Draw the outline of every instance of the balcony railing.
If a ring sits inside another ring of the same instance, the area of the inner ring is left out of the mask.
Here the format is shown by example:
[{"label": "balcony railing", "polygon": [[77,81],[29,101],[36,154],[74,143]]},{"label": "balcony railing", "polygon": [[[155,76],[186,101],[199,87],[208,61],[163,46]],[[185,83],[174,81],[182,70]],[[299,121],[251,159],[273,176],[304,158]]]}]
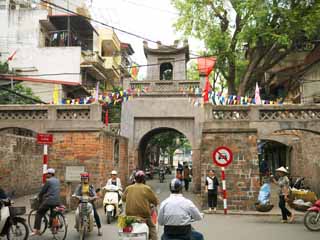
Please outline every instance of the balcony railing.
[{"label": "balcony railing", "polygon": [[94,64],[101,64],[99,65],[104,66],[104,60],[101,56],[100,57],[98,53],[94,52],[84,52],[83,50],[82,55],[82,62]]}]

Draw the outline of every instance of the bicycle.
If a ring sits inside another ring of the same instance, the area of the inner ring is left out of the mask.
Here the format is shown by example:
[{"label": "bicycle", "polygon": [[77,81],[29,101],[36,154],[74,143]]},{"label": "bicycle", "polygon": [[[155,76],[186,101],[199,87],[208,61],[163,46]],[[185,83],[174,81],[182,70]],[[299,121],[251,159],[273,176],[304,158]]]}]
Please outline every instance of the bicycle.
[{"label": "bicycle", "polygon": [[[63,206],[58,206],[48,210],[41,220],[41,224],[40,235],[43,235],[49,227],[54,240],[65,240],[67,235],[67,224],[64,215],[65,207]],[[32,209],[28,215],[28,225],[32,232],[36,213],[36,212],[39,206],[39,200],[34,198],[33,198],[31,200],[30,198],[31,205],[31,209]]]}]

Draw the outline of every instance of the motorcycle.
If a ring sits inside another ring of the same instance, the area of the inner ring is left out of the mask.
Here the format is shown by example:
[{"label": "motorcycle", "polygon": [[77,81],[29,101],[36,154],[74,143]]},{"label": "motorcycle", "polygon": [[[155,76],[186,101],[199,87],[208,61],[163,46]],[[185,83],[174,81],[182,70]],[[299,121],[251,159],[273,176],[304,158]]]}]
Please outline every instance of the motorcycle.
[{"label": "motorcycle", "polygon": [[1,200],[0,201],[0,236],[6,236],[8,240],[15,239],[27,240],[29,236],[29,230],[25,219],[21,217],[18,216],[23,215],[26,213],[26,207],[14,207],[12,206],[13,202],[9,199],[3,199]]},{"label": "motorcycle", "polygon": [[146,168],[145,171],[145,176],[149,179],[153,179],[153,175],[152,172],[150,168]]},{"label": "motorcycle", "polygon": [[304,217],[304,224],[308,230],[309,229],[311,231],[320,231],[320,200],[317,200],[307,211]]},{"label": "motorcycle", "polygon": [[103,188],[107,191],[106,192],[104,197],[103,204],[104,210],[107,218],[107,222],[109,225],[112,221],[112,220],[117,218],[122,211],[122,203],[120,195],[121,191],[118,186],[112,185],[108,185]]},{"label": "motorcycle", "polygon": [[160,168],[159,173],[159,177],[160,183],[163,183],[165,176],[165,172],[164,168]]},{"label": "motorcycle", "polygon": [[92,232],[93,228],[94,216],[93,207],[90,201],[94,200],[97,197],[77,196],[73,195],[73,197],[79,199],[79,203],[78,207],[76,211],[76,228],[77,230],[80,234],[80,240],[84,240],[86,235],[88,232]]}]

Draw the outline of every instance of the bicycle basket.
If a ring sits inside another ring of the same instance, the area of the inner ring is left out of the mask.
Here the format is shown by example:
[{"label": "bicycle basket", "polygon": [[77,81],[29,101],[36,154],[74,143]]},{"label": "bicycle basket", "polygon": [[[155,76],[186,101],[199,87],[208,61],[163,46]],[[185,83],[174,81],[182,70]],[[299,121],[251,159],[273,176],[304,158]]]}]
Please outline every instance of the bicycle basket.
[{"label": "bicycle basket", "polygon": [[26,207],[9,207],[10,216],[24,215],[26,212]]},{"label": "bicycle basket", "polygon": [[37,210],[38,209],[40,205],[40,201],[39,201],[38,197],[34,197],[30,199],[30,203],[32,211],[33,210]]}]

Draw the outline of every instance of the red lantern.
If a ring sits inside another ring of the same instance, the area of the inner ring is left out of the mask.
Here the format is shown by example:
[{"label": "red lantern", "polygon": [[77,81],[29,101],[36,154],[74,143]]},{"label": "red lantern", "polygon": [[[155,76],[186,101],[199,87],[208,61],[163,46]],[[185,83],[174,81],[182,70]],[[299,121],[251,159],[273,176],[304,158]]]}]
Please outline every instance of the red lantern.
[{"label": "red lantern", "polygon": [[210,74],[214,68],[216,61],[216,57],[202,57],[197,59],[198,61],[198,67],[199,75],[206,76],[206,80],[204,92],[203,98],[204,96],[204,102],[208,102],[209,99],[208,94],[210,88],[209,77]]}]

